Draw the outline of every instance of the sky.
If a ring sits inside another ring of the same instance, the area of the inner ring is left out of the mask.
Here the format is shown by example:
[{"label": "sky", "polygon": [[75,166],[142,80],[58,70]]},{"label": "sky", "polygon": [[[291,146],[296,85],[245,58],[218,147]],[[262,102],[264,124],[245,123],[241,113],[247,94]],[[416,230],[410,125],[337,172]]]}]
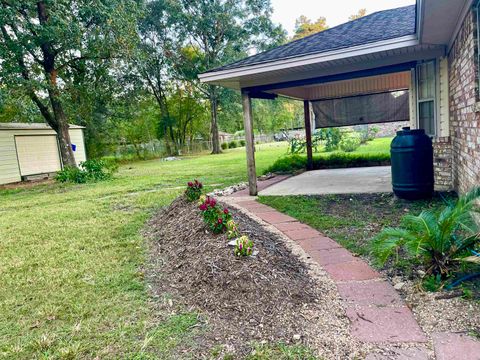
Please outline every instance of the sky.
[{"label": "sky", "polygon": [[380,10],[389,9],[408,5],[415,4],[415,0],[271,0],[272,5],[274,10],[272,18],[275,23],[280,23],[292,36],[296,19],[302,15],[314,20],[321,16],[326,17],[328,26],[332,27],[348,21],[349,16],[357,13],[360,8],[367,8],[367,15]]}]

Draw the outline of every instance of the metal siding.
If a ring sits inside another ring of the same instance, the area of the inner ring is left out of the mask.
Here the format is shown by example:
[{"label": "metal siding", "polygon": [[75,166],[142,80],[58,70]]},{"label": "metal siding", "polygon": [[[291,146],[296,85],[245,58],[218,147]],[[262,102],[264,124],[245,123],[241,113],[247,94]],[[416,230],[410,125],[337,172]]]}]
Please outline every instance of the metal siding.
[{"label": "metal siding", "polygon": [[76,150],[74,153],[75,158],[77,165],[79,165],[81,161],[82,162],[86,161],[86,153],[83,134],[83,130],[81,129],[70,129],[69,131],[70,135],[71,143],[76,145]]},{"label": "metal siding", "polygon": [[21,179],[19,171],[14,140],[13,133],[6,131],[0,131],[0,184],[4,184],[21,181]]},{"label": "metal siding", "polygon": [[57,137],[54,135],[16,135],[15,140],[20,170],[22,176],[55,172],[61,170],[61,165],[60,156],[58,148]]}]

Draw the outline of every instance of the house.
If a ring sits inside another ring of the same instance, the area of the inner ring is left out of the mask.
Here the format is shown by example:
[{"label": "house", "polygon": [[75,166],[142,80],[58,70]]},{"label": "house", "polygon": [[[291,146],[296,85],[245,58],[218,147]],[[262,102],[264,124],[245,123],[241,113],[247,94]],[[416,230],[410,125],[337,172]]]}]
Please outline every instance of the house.
[{"label": "house", "polygon": [[[423,128],[432,137],[434,145],[435,184],[437,189],[465,191],[480,183],[480,146],[479,25],[479,0],[417,0],[415,5],[378,12],[210,71],[199,76],[202,82],[240,90],[242,94],[250,191],[252,195],[257,194],[251,104],[254,98],[273,99],[278,96],[285,96],[303,101],[307,143],[311,138],[311,108],[315,114],[314,121],[318,127],[353,125],[408,120],[413,128]],[[344,113],[333,115],[332,108],[336,104],[345,109]],[[311,166],[311,147],[307,154]]]},{"label": "house", "polygon": [[[54,173],[62,169],[62,164],[57,139],[56,132],[46,124],[34,123],[29,124],[25,123],[0,123],[0,184],[4,184],[18,182],[28,178],[34,178],[38,176]],[[77,164],[86,160],[86,154],[84,142],[83,127],[80,126],[70,125],[69,132],[75,157]]]}]

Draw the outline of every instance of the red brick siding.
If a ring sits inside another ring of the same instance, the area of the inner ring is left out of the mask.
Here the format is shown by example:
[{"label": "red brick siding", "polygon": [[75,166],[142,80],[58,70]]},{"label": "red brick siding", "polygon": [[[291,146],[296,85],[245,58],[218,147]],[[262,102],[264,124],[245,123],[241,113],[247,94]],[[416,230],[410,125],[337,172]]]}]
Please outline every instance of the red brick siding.
[{"label": "red brick siding", "polygon": [[452,149],[452,168],[453,184],[456,190],[463,192],[467,191],[474,186],[480,184],[480,113],[476,112],[477,93],[476,38],[476,31],[473,10],[467,16],[449,54],[449,80],[450,102],[450,133]]}]

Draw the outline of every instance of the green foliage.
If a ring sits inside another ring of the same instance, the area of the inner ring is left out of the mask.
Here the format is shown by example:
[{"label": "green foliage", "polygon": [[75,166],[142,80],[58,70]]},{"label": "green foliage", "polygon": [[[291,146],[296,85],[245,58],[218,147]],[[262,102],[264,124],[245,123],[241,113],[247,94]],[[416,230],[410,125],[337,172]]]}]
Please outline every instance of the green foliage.
[{"label": "green foliage", "polygon": [[440,274],[435,274],[437,275],[431,275],[427,276],[423,279],[422,286],[426,291],[432,292],[436,292],[440,290],[443,286],[443,283],[442,278]]},{"label": "green foliage", "polygon": [[361,144],[361,139],[359,134],[355,133],[349,133],[351,134],[346,134],[342,139],[339,144],[340,149],[345,152],[352,152],[358,149],[358,148]]},{"label": "green foliage", "polygon": [[227,237],[228,239],[232,239],[238,237],[240,234],[238,227],[238,226],[233,219],[227,222]]},{"label": "green foliage", "polygon": [[402,219],[401,227],[395,228],[385,228],[376,238],[372,245],[372,252],[382,265],[391,257],[398,257],[402,250],[402,256],[420,259],[425,266],[427,274],[439,275],[443,278],[447,277],[457,268],[460,261],[470,261],[468,251],[478,245],[480,240],[479,228],[473,216],[478,210],[475,203],[480,197],[480,188],[476,188],[459,198],[456,202],[447,204],[441,211],[424,210],[418,216],[407,215]]},{"label": "green foliage", "polygon": [[214,198],[207,197],[203,203],[199,207],[203,214],[204,220],[213,233],[218,234],[227,231],[227,225],[232,218],[232,217],[228,209],[220,207]]},{"label": "green foliage", "polygon": [[323,129],[320,129],[315,132],[314,136],[325,143],[325,151],[328,152],[334,151],[338,149],[344,135],[341,129],[337,128],[327,128]]},{"label": "green foliage", "polygon": [[227,142],[225,142],[221,144],[221,148],[224,150],[228,149],[229,145]]},{"label": "green foliage", "polygon": [[[323,169],[340,168],[355,167],[378,166],[388,165],[390,162],[390,155],[386,153],[333,153],[329,155],[317,156],[313,156],[313,165],[314,169]],[[266,173],[270,172],[275,173],[290,173],[301,170],[305,170],[307,165],[307,160],[306,156],[298,155],[291,155],[279,158],[277,161],[266,170]]]},{"label": "green foliage", "polygon": [[234,251],[235,256],[242,257],[248,256],[252,255],[254,243],[253,242],[248,236],[244,235],[237,239],[236,242],[235,246]]},{"label": "green foliage", "polygon": [[300,39],[328,29],[328,25],[327,25],[325,17],[320,17],[314,22],[313,22],[305,16],[303,15],[296,19],[295,26],[295,32],[294,36],[292,40]]},{"label": "green foliage", "polygon": [[198,200],[199,200],[202,194],[202,190],[203,186],[202,183],[197,180],[192,181],[194,182],[188,182],[187,187],[185,191],[185,195],[188,201],[191,202]]},{"label": "green foliage", "polygon": [[244,140],[240,140],[239,143],[240,143],[240,147],[245,147],[246,143],[246,141]]},{"label": "green foliage", "polygon": [[230,141],[228,144],[228,148],[230,149],[237,148],[237,142],[234,140]]},{"label": "green foliage", "polygon": [[118,167],[115,162],[109,162],[102,160],[91,159],[84,162],[80,163],[80,168],[72,167],[66,167],[62,170],[57,173],[56,180],[60,182],[65,182],[82,183],[100,181],[106,180],[111,178],[113,173]]}]

